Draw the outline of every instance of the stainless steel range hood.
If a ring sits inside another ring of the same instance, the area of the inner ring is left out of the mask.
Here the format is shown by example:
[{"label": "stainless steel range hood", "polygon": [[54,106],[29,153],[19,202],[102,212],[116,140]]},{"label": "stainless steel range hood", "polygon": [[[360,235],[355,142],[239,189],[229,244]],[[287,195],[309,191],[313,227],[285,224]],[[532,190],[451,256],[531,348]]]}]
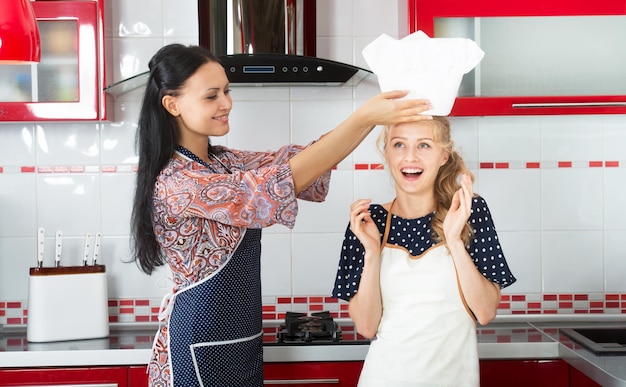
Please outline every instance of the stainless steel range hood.
[{"label": "stainless steel range hood", "polygon": [[263,84],[278,85],[282,84],[355,85],[371,72],[354,66],[316,57],[316,0],[198,0],[200,45],[210,50],[221,58],[230,80],[234,84]]},{"label": "stainless steel range hood", "polygon": [[[198,0],[199,44],[210,50],[221,59],[232,86],[355,86],[372,72],[368,70],[347,64],[316,57],[316,19],[315,0]],[[105,91],[113,95],[119,95],[145,85],[149,76],[148,71],[106,87]]]}]

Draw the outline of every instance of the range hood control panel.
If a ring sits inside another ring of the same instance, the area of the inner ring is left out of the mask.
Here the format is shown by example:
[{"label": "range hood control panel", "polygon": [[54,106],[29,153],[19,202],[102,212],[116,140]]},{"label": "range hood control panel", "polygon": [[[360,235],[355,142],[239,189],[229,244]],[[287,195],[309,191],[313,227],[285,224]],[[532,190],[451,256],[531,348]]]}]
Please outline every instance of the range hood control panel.
[{"label": "range hood control panel", "polygon": [[368,75],[368,71],[357,67],[333,61],[313,57],[275,54],[237,54],[235,55],[226,55],[220,57],[231,83],[235,84],[242,83],[252,84],[256,83],[265,84],[303,83],[328,85],[333,84],[345,84],[349,82],[359,81]]}]

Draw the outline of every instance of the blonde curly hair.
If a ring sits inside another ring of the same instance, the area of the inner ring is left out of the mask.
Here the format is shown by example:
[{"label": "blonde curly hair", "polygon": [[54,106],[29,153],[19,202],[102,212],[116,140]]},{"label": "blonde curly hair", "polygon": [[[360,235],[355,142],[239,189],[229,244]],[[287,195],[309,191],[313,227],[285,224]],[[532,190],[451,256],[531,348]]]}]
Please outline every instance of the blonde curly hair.
[{"label": "blonde curly hair", "polygon": [[[458,181],[463,174],[467,174],[474,182],[474,176],[466,166],[462,157],[456,152],[454,143],[451,137],[451,133],[449,120],[445,117],[439,116],[433,116],[433,120],[425,121],[420,121],[420,123],[426,123],[433,126],[433,141],[445,151],[449,156],[447,161],[439,170],[436,179],[434,189],[434,195],[436,203],[435,213],[432,222],[433,237],[436,242],[445,242],[445,236],[443,230],[443,223],[451,203],[454,194],[461,186]],[[378,151],[385,157],[385,148],[387,144],[391,126],[385,126],[381,132],[377,140]],[[469,224],[466,224],[461,236],[466,247],[473,236],[473,231]]]}]

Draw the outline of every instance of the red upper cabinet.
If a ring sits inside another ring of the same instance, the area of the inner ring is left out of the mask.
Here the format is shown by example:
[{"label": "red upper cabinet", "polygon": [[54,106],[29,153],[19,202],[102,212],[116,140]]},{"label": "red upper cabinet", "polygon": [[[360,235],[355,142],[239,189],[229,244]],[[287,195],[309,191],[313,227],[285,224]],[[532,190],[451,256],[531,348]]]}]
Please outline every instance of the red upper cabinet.
[{"label": "red upper cabinet", "polygon": [[105,82],[103,48],[103,2],[83,0],[79,1],[40,1],[32,2],[40,31],[42,46],[41,62],[34,64],[0,66],[0,121],[47,121],[70,120],[95,120],[106,119],[106,96],[103,91]]},{"label": "red upper cabinet", "polygon": [[490,0],[409,0],[409,32],[421,30],[433,37],[465,37],[476,41],[485,52],[485,57],[473,71],[465,75],[451,115],[460,116],[579,114],[625,114],[626,110],[626,49],[622,39],[626,34],[626,0],[516,0],[512,1]]}]

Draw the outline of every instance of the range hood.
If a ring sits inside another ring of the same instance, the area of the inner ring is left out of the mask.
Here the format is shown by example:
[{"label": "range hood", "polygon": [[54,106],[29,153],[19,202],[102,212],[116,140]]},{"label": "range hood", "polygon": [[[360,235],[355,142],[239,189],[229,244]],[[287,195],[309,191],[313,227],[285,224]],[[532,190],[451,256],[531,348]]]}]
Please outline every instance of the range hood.
[{"label": "range hood", "polygon": [[306,56],[266,53],[268,54],[238,54],[222,56],[220,58],[225,68],[228,77],[231,84],[291,85],[303,84],[316,85],[356,85],[372,72],[355,66],[319,58]]},{"label": "range hood", "polygon": [[[351,65],[316,57],[316,19],[315,0],[198,0],[199,45],[208,49],[220,58],[232,86],[355,86],[372,73],[368,70]],[[145,85],[150,73],[147,71],[106,87],[105,91],[113,95],[119,95]]]}]

